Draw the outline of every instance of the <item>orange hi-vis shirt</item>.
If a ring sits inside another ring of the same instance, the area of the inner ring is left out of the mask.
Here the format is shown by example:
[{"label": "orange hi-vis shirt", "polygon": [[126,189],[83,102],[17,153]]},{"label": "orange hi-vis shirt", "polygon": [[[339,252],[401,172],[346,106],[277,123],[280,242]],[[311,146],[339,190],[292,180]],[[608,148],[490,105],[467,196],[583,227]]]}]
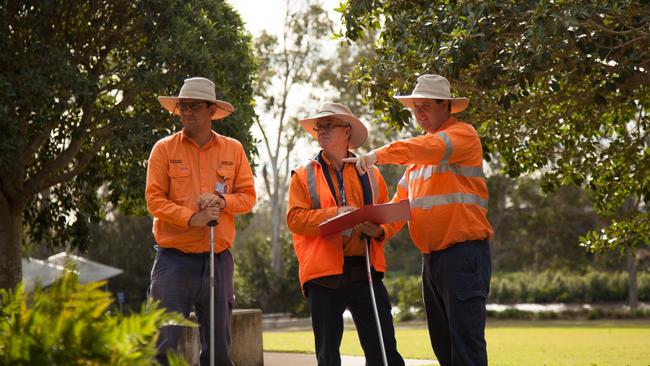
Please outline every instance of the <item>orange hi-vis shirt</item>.
[{"label": "orange hi-vis shirt", "polygon": [[145,192],[148,211],[154,216],[153,229],[154,238],[160,247],[167,248],[174,248],[187,253],[201,253],[209,251],[209,227],[189,227],[189,220],[198,210],[197,202],[202,193],[209,192],[222,195],[226,204],[219,217],[218,224],[215,228],[215,254],[231,247],[235,236],[234,215],[246,213],[252,209],[256,199],[253,174],[241,143],[234,139],[220,135],[213,131],[211,140],[201,148],[182,132],[160,139],[153,148],[148,162],[146,188]]},{"label": "orange hi-vis shirt", "polygon": [[[301,288],[304,290],[304,284],[312,279],[343,274],[344,256],[356,256],[366,254],[360,237],[361,233],[353,230],[351,236],[335,235],[320,237],[319,224],[335,216],[341,201],[338,193],[333,195],[326,180],[323,169],[332,169],[325,160],[322,165],[317,157],[295,169],[292,173],[288,202],[287,223],[292,235],[294,250],[298,259]],[[362,185],[353,164],[345,164],[343,171],[343,185],[348,205],[358,207],[364,204]],[[382,240],[372,239],[369,250],[370,261],[374,269],[379,272],[385,272],[386,268],[383,245],[393,234],[392,227],[382,224],[385,234]],[[388,196],[385,183],[378,169],[374,167],[368,178],[374,204],[388,202]],[[333,182],[337,180],[336,173],[329,171]]]},{"label": "orange hi-vis shirt", "polygon": [[[479,137],[474,128],[470,125],[451,117],[435,132],[391,143],[375,150],[378,164],[394,164],[407,165],[407,169],[399,183],[392,201],[397,202],[408,197],[411,205],[411,218],[409,222],[409,232],[414,243],[423,254],[445,249],[453,244],[469,240],[478,240],[492,237],[494,231],[487,218],[488,193],[483,171],[483,159],[482,148]],[[392,223],[394,231],[399,231],[405,223]]]},{"label": "orange hi-vis shirt", "polygon": [[[287,216],[287,225],[292,232],[307,236],[319,236],[319,225],[325,221],[336,216],[338,208],[337,206],[319,209],[311,209],[311,199],[309,193],[297,177],[292,177],[289,192],[289,198]],[[343,185],[348,206],[358,208],[364,206],[362,186],[354,164],[345,163],[343,167]],[[353,231],[350,236],[343,236],[343,256],[365,256],[364,242],[361,236],[361,232]],[[389,201],[386,184],[381,174],[377,171],[377,203],[385,203]],[[322,154],[323,159],[329,171],[336,195],[336,202],[341,203],[338,180],[336,170],[326,156]],[[385,232],[384,241],[391,238],[394,234],[392,226],[382,225]],[[324,189],[330,190],[326,185]]]}]

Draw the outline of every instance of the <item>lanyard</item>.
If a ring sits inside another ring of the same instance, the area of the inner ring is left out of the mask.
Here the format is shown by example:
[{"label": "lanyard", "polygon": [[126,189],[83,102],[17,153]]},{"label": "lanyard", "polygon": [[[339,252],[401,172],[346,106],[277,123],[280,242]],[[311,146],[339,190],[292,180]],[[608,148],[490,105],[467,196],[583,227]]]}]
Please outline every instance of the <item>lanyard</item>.
[{"label": "lanyard", "polygon": [[[369,174],[360,175],[356,172],[361,184],[363,195],[363,204],[365,205],[373,203],[373,196],[369,179]],[[323,160],[323,153],[321,150],[314,159],[322,166],[322,172],[325,177],[331,193],[335,201],[337,201],[335,190],[327,163]],[[343,169],[341,169],[340,175],[337,171],[337,179],[339,183],[339,194],[341,197],[342,202],[341,206],[346,206],[347,204],[343,182]],[[350,155],[354,157],[356,155],[352,154]]]},{"label": "lanyard", "polygon": [[344,188],[343,177],[343,172],[344,166],[343,164],[340,171],[335,169],[337,176],[339,192],[339,194],[341,198],[341,206],[347,206],[347,202]]}]

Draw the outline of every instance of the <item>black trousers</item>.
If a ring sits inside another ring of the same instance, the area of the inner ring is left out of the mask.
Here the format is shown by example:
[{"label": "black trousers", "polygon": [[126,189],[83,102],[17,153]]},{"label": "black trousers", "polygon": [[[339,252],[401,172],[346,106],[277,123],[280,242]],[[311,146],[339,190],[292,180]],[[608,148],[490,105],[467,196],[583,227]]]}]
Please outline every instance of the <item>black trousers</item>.
[{"label": "black trousers", "polygon": [[[335,289],[327,288],[323,286],[314,284],[307,284],[313,331],[315,336],[315,344],[318,366],[341,366],[341,359],[339,350],[343,334],[343,313],[348,307],[352,315],[366,360],[366,366],[379,366],[383,365],[379,340],[370,291],[367,281],[353,281]],[[405,364],[397,349],[390,303],[387,291],[381,279],[374,278],[373,284],[388,363],[391,366],[401,366]]]},{"label": "black trousers", "polygon": [[[209,366],[210,292],[210,265],[209,254],[183,254],[178,251],[158,248],[151,275],[150,296],[155,300],[159,300],[162,307],[169,311],[174,311],[188,317],[191,310],[195,311],[199,325],[199,334],[201,343],[200,360],[200,366]],[[215,340],[215,364],[219,366],[232,366],[233,364],[229,357],[231,315],[234,301],[233,282],[234,263],[232,255],[228,249],[215,255]],[[168,350],[176,350],[181,333],[182,328],[178,326],[166,326],[161,328],[160,334],[157,344],[157,361],[162,365],[167,365],[166,354]]]},{"label": "black trousers", "polygon": [[487,240],[478,240],[458,243],[444,250],[423,255],[422,277],[424,302],[430,338],[434,353],[442,366],[453,365],[487,365],[487,356],[485,336],[486,306],[491,274],[491,265],[489,244]]}]

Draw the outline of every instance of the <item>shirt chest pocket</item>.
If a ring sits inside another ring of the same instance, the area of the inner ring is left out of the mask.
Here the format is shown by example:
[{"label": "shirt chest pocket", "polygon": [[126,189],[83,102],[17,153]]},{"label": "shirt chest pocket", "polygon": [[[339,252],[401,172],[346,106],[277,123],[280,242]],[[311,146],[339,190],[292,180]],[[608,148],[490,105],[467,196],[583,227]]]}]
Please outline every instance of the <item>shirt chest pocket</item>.
[{"label": "shirt chest pocket", "polygon": [[222,166],[216,169],[216,179],[214,189],[215,193],[219,193],[221,194],[228,193],[232,193],[234,183],[235,179],[235,171],[233,167],[225,168]]},{"label": "shirt chest pocket", "polygon": [[185,165],[179,164],[173,164],[169,166],[168,174],[170,183],[169,190],[169,198],[176,202],[184,200],[191,192],[191,171],[189,167]]}]

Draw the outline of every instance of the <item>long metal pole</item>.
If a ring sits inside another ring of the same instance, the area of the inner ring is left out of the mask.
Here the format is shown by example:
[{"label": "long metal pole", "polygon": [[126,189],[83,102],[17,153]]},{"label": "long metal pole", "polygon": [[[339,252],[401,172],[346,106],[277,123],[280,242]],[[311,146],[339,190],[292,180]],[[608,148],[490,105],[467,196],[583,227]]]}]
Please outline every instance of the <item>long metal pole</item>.
[{"label": "long metal pole", "polygon": [[215,351],[214,347],[215,335],[215,328],[214,324],[215,316],[215,281],[214,248],[214,227],[218,221],[214,220],[207,223],[210,227],[210,341],[210,345],[209,349],[210,355],[210,366],[215,366]]},{"label": "long metal pole", "polygon": [[372,275],[369,256],[369,249],[371,242],[370,237],[366,236],[365,257],[367,272],[368,281],[371,295],[372,302],[378,333],[383,363],[384,366],[388,366],[385,348],[383,338],[383,334],[380,322],[376,301],[373,284]]}]

